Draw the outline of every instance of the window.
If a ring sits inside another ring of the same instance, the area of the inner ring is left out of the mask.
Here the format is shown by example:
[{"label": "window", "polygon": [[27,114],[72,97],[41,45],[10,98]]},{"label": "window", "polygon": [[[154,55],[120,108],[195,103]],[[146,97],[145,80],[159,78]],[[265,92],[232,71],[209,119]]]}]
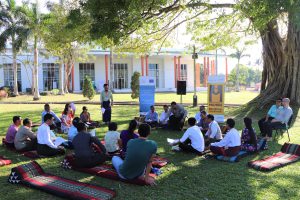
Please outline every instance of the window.
[{"label": "window", "polygon": [[[9,86],[14,87],[14,75],[13,64],[3,64],[4,78],[4,86]],[[17,64],[17,77],[18,89],[19,93],[22,89],[22,87],[21,82],[22,84],[21,77],[21,68],[20,64]]]},{"label": "window", "polygon": [[94,63],[80,63],[79,66],[80,83],[80,90],[82,90],[84,81],[84,79],[87,75],[90,78],[95,88],[95,70]]},{"label": "window", "polygon": [[46,91],[50,91],[54,89],[58,89],[59,85],[59,65],[54,63],[43,63],[43,82],[44,90]]},{"label": "window", "polygon": [[149,75],[150,77],[154,77],[156,81],[156,88],[159,88],[159,65],[157,64],[149,64]]},{"label": "window", "polygon": [[110,73],[113,74],[113,88],[117,89],[121,89],[128,88],[128,68],[127,64],[115,63],[113,68],[113,72]]},{"label": "window", "polygon": [[182,80],[186,81],[187,79],[187,64],[181,64],[180,73],[179,81],[180,80]]}]

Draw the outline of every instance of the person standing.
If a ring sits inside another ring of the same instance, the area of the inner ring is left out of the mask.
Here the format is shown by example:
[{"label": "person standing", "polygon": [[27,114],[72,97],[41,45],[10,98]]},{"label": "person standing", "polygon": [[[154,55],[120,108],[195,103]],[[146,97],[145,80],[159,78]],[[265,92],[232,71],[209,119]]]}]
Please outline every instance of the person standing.
[{"label": "person standing", "polygon": [[100,96],[101,108],[104,109],[105,109],[102,115],[102,119],[104,123],[109,123],[111,120],[111,106],[113,106],[113,97],[112,93],[109,89],[109,85],[108,84],[104,84],[104,89],[101,93]]}]

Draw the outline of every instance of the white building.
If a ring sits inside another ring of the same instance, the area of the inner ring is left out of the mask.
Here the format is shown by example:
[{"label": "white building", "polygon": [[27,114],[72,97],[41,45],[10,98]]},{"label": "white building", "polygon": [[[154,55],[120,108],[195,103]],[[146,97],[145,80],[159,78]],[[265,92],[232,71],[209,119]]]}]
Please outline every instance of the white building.
[{"label": "white building", "polygon": [[[191,55],[185,54],[181,51],[172,50],[159,53],[153,53],[149,55],[138,57],[132,54],[128,54],[124,56],[113,55],[113,67],[111,70],[109,61],[110,59],[109,51],[101,50],[91,50],[89,53],[90,59],[84,62],[76,62],[72,72],[70,86],[70,90],[74,92],[81,92],[84,77],[87,75],[92,79],[96,88],[101,91],[103,83],[108,82],[115,92],[130,92],[130,83],[132,74],[137,71],[144,75],[156,77],[156,83],[157,91],[176,91],[176,80],[187,80],[187,91],[192,91],[194,87],[194,74],[196,71],[196,82],[197,90],[206,85],[206,78],[208,74],[216,74],[216,70],[220,74],[228,74],[228,68],[227,57],[224,55],[218,55],[218,69],[215,68],[215,60],[216,56],[212,53],[198,54],[198,58],[196,61],[196,70],[194,70],[194,63]],[[41,56],[39,58],[39,87],[40,91],[50,91],[59,87],[59,66],[55,57],[46,58]],[[19,91],[25,92],[27,88],[31,88],[32,80],[32,72],[31,68],[33,64],[33,54],[28,53],[24,53],[17,56],[18,70],[18,77]],[[0,86],[13,86],[13,79],[12,56],[8,52],[7,54],[0,54],[0,82]],[[178,70],[178,64],[180,67]]]}]

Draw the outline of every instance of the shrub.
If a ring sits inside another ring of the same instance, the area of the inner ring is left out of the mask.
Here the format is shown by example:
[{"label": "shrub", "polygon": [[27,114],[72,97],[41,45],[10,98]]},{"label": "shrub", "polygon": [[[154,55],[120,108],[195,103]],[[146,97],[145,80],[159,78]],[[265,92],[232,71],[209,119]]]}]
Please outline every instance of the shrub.
[{"label": "shrub", "polygon": [[134,72],[131,78],[131,88],[132,92],[131,95],[132,99],[135,99],[139,97],[139,81],[140,73],[138,72]]},{"label": "shrub", "polygon": [[93,99],[94,95],[95,97],[95,92],[92,81],[91,81],[90,77],[86,76],[84,80],[83,87],[83,96],[88,98],[89,100]]}]

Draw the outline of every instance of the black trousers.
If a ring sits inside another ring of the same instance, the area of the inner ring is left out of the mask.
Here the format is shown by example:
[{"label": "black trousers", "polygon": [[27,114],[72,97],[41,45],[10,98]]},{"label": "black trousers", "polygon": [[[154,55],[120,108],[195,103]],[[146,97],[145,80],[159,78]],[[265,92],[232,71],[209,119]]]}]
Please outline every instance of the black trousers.
[{"label": "black trousers", "polygon": [[264,133],[263,131],[262,135],[264,138],[267,134],[268,137],[272,137],[272,130],[275,128],[283,128],[287,125],[280,123],[282,122],[268,122],[270,121],[264,123]]},{"label": "black trousers", "polygon": [[32,151],[37,149],[37,139],[31,139],[31,140],[26,142],[26,147],[25,147],[21,149],[17,149],[17,151],[23,152],[28,151]]},{"label": "black trousers", "polygon": [[191,141],[192,140],[188,139],[183,143],[179,143],[179,147],[180,147],[182,151],[194,153],[199,154],[200,154],[202,153],[192,147],[191,145]]},{"label": "black trousers", "polygon": [[62,154],[66,153],[65,152],[65,150],[63,149],[56,149],[52,148],[47,145],[43,144],[37,144],[37,152],[39,155],[46,156],[52,156]]},{"label": "black trousers", "polygon": [[95,153],[90,156],[86,157],[76,157],[76,154],[75,157],[75,163],[74,163],[76,167],[81,168],[91,168],[101,164],[105,162],[106,160],[107,159],[105,154]]},{"label": "black trousers", "polygon": [[183,119],[183,116],[179,117],[176,117],[173,115],[169,117],[169,128],[175,130],[182,130],[184,123],[180,121]]},{"label": "black trousers", "polygon": [[150,122],[145,122],[151,126],[151,128],[157,127],[158,126],[158,122],[157,121],[154,121]]},{"label": "black trousers", "polygon": [[[262,134],[266,132],[264,129],[264,123],[266,123],[265,119],[267,118],[263,118],[259,120],[258,123],[258,124],[260,131]],[[270,121],[275,118],[272,117],[269,117],[267,122],[272,122]]]}]

